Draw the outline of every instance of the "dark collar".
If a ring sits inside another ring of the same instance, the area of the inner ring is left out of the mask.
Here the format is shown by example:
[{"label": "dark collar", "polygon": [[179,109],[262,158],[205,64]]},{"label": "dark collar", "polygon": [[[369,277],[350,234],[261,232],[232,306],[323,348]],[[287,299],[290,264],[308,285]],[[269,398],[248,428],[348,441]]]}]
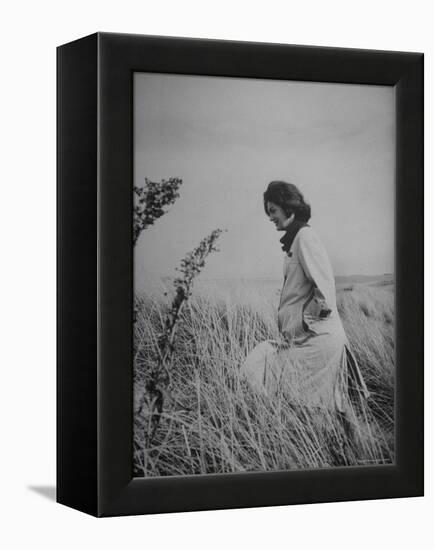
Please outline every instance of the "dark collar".
[{"label": "dark collar", "polygon": [[[284,235],[280,240],[282,244],[282,250],[288,253],[289,252],[295,237],[300,229],[304,227],[308,226],[308,224],[302,221],[294,220],[289,226]],[[287,255],[292,256],[292,252]]]}]

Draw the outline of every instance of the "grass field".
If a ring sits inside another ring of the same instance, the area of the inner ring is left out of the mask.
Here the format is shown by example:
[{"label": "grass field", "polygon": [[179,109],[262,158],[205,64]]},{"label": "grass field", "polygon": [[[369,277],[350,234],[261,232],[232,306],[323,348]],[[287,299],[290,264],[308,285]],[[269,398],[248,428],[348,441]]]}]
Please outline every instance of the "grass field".
[{"label": "grass field", "polygon": [[277,308],[280,286],[273,281],[252,281],[199,284],[182,312],[169,367],[171,382],[164,398],[158,426],[153,437],[149,437],[153,418],[146,404],[146,385],[159,334],[164,328],[165,312],[171,298],[158,291],[136,298],[134,381],[135,407],[134,434],[134,476],[159,476],[317,468],[350,465],[388,464],[394,461],[394,285],[389,279],[375,282],[338,285],[338,308],[347,334],[371,395],[367,402],[356,404],[351,436],[334,413],[318,415],[317,411],[300,405],[298,397],[285,391],[270,395],[256,393],[239,374],[240,366],[251,349],[264,340],[277,337]]}]

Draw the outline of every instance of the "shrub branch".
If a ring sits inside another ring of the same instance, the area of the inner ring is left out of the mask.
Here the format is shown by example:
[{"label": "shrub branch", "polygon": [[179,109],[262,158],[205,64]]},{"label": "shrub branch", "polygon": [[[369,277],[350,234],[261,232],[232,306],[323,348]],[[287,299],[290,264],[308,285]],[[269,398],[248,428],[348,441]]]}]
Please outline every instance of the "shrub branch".
[{"label": "shrub branch", "polygon": [[195,249],[187,254],[181,262],[181,267],[175,269],[181,273],[174,281],[175,294],[171,304],[167,311],[163,330],[158,338],[157,351],[146,385],[147,396],[142,397],[139,407],[139,414],[143,413],[143,408],[146,402],[149,408],[150,420],[147,436],[147,446],[150,446],[154,437],[159,424],[165,398],[169,397],[171,385],[171,360],[174,349],[177,327],[179,323],[182,309],[191,295],[194,280],[204,267],[207,256],[212,252],[220,250],[214,245],[223,230],[216,229],[203,239]]}]

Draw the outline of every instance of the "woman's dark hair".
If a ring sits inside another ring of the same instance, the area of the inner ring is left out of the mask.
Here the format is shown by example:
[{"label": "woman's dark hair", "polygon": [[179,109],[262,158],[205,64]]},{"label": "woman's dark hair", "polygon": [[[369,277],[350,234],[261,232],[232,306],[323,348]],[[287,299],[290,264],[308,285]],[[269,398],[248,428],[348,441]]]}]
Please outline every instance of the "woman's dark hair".
[{"label": "woman's dark hair", "polygon": [[295,185],[282,181],[272,181],[268,186],[264,194],[264,208],[267,215],[269,215],[267,207],[267,202],[272,202],[282,208],[287,216],[290,217],[294,212],[296,220],[305,222],[309,221],[311,214],[311,207],[305,202],[302,194]]}]

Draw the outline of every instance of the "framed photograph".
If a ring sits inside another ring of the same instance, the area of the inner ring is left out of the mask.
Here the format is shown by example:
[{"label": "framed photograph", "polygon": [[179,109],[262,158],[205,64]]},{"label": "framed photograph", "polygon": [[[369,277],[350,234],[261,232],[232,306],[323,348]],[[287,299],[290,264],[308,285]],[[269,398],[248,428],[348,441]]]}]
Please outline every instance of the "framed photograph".
[{"label": "framed photograph", "polygon": [[96,516],[106,516],[416,496],[423,496],[423,54],[99,33],[58,47],[58,462],[57,501]]}]

